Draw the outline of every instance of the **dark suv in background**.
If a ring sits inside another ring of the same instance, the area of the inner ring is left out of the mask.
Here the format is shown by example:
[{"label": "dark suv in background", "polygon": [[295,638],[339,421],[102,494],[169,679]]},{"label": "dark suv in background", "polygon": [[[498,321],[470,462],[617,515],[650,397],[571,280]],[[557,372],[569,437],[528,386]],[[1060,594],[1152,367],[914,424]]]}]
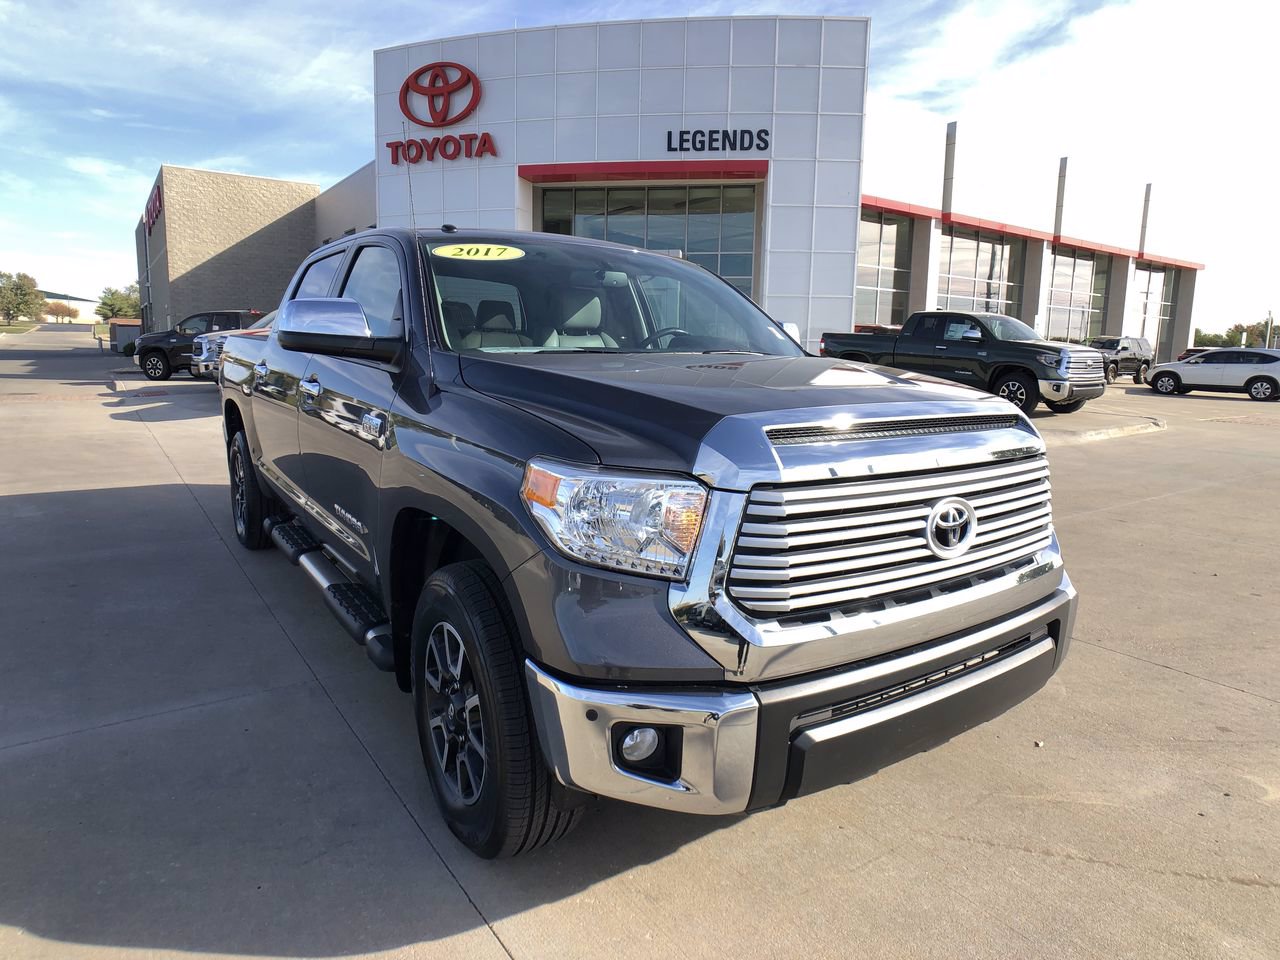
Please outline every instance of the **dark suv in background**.
[{"label": "dark suv in background", "polygon": [[1135,383],[1143,384],[1147,373],[1154,362],[1154,354],[1151,344],[1146,338],[1124,337],[1099,337],[1091,340],[1088,345],[1102,352],[1106,363],[1106,381],[1112,384],[1122,373],[1131,375]]},{"label": "dark suv in background", "polygon": [[193,371],[193,344],[198,335],[214,332],[246,329],[263,317],[262,311],[253,309],[202,311],[186,317],[170,330],[145,334],[135,341],[134,362],[149,380],[168,380],[174,371],[183,370]]}]

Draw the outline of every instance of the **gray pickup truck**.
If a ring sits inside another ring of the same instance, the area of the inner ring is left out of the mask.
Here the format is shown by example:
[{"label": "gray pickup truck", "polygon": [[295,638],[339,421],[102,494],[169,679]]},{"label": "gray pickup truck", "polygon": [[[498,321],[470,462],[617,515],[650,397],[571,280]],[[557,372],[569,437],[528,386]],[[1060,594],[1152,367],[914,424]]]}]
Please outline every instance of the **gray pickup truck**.
[{"label": "gray pickup truck", "polygon": [[1041,401],[1054,413],[1070,413],[1081,408],[1087,401],[1104,395],[1107,381],[1103,354],[1090,347],[1044,340],[1033,329],[1015,318],[997,314],[940,311],[911,314],[900,333],[824,333],[820,348],[823,355],[918,372],[989,391],[1017,405],[1029,414]]},{"label": "gray pickup truck", "polygon": [[1025,416],[1001,399],[934,381],[805,354],[782,328],[727,282],[685,261],[610,244],[539,234],[444,229],[385,229],[343,238],[310,254],[291,281],[269,334],[228,336],[219,371],[235,533],[247,549],[273,545],[312,579],[337,620],[409,693],[427,775],[448,827],[481,857],[521,854],[567,833],[591,794],[693,814],[742,814],[861,777],[996,716],[1043,686],[1067,654],[1077,599],[1054,536],[1045,445]]}]

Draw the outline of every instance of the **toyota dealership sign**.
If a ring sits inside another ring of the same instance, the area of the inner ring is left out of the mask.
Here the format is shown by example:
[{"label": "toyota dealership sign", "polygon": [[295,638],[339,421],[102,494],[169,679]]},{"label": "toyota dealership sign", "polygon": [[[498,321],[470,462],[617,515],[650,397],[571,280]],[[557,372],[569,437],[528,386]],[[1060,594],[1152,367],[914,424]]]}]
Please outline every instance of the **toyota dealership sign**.
[{"label": "toyota dealership sign", "polygon": [[[482,83],[470,68],[452,61],[440,61],[425,65],[413,71],[402,84],[399,95],[400,111],[410,123],[427,128],[449,127],[470,117],[479,105],[482,94]],[[490,132],[427,136],[387,142],[391,163],[449,160],[498,155]]]}]

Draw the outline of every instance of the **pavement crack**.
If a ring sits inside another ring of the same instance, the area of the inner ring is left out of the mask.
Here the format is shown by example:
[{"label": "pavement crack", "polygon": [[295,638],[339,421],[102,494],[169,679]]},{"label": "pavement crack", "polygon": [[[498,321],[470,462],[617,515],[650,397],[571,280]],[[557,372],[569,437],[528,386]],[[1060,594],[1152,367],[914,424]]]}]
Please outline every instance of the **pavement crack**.
[{"label": "pavement crack", "polygon": [[1262,694],[1241,688],[1160,662],[1152,660],[1093,641],[1075,635],[1073,642],[1083,644],[1140,662],[1177,673],[1187,677],[1205,682],[1271,703],[1280,704],[1280,701]]},{"label": "pavement crack", "polygon": [[1280,888],[1280,881],[1256,875],[1247,877],[1173,869],[1138,867],[1119,861],[1072,851],[1056,850],[1024,844],[1009,843],[992,839],[965,835],[939,834],[945,839],[981,846],[996,850],[1024,853],[1043,858],[1108,867],[1126,871],[1134,871],[1179,879],[1187,879],[1271,890]]}]

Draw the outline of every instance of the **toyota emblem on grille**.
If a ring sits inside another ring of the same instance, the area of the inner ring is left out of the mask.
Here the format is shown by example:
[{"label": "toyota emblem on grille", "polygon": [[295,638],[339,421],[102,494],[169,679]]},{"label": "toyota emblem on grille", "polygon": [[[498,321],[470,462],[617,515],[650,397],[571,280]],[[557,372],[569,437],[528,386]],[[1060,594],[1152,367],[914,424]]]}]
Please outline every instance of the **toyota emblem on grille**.
[{"label": "toyota emblem on grille", "polygon": [[967,501],[958,497],[943,499],[933,506],[926,525],[926,537],[929,548],[938,558],[949,559],[961,556],[970,548],[977,531],[977,519],[973,506]]}]

